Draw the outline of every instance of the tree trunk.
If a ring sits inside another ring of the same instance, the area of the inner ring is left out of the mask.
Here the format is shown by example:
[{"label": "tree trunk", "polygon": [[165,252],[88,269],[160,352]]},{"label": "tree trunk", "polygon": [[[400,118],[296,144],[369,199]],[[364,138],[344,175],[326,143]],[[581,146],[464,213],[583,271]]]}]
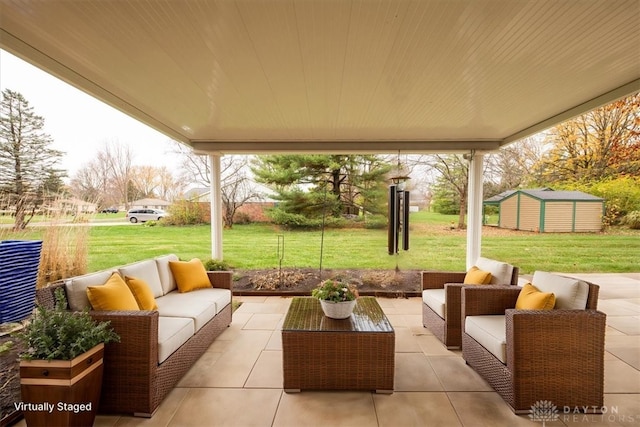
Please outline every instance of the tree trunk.
[{"label": "tree trunk", "polygon": [[466,229],[465,219],[466,209],[466,195],[461,193],[460,198],[459,216],[458,223],[458,228],[461,229]]}]

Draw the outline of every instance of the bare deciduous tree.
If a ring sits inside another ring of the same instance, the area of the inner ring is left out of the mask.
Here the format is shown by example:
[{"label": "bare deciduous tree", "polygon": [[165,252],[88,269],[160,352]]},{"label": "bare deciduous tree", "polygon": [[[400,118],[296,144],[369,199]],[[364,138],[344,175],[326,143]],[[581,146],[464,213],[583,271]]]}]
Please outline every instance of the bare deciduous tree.
[{"label": "bare deciduous tree", "polygon": [[223,220],[225,227],[232,228],[237,210],[248,202],[261,199],[261,195],[247,176],[249,160],[249,156],[226,156],[221,159],[221,188],[223,207]]},{"label": "bare deciduous tree", "polygon": [[[229,228],[233,226],[235,214],[240,207],[251,201],[261,199],[261,195],[249,175],[249,164],[251,160],[251,156],[222,156],[221,161],[221,188],[223,208],[223,219],[225,227]],[[210,176],[211,170],[208,156],[195,154],[191,149],[176,141],[175,146],[175,153],[183,157],[181,178],[185,183],[208,187],[210,183]]]},{"label": "bare deciduous tree", "polygon": [[105,170],[107,174],[108,180],[115,193],[124,204],[127,210],[129,206],[129,196],[132,180],[132,167],[133,155],[129,146],[113,141],[104,145],[103,149],[98,152],[96,158],[101,170]]}]

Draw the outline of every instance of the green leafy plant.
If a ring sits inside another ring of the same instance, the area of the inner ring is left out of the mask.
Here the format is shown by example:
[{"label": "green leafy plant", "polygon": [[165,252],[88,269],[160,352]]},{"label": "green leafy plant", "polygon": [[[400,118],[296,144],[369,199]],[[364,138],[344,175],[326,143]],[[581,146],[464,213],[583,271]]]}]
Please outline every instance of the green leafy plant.
[{"label": "green leafy plant", "polygon": [[336,302],[352,301],[358,297],[358,292],[356,287],[344,281],[340,280],[329,279],[320,283],[318,287],[312,290],[312,296],[321,300]]},{"label": "green leafy plant", "polygon": [[216,259],[209,259],[204,262],[203,263],[206,271],[227,271],[230,269],[228,263],[224,261]]},{"label": "green leafy plant", "polygon": [[53,310],[38,306],[30,321],[23,330],[14,335],[23,342],[26,349],[19,357],[24,360],[42,359],[47,360],[70,360],[87,351],[100,343],[119,342],[121,337],[110,327],[110,322],[97,322],[93,320],[87,311],[79,312],[73,312],[66,309],[67,305],[63,290],[58,288],[55,292],[56,305]]}]

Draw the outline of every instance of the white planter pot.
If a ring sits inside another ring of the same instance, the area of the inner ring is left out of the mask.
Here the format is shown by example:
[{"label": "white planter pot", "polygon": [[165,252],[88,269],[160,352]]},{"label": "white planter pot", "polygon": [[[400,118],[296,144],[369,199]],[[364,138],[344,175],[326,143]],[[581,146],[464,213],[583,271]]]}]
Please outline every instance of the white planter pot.
[{"label": "white planter pot", "polygon": [[345,319],[350,317],[356,304],[356,300],[341,302],[335,302],[323,300],[320,300],[320,303],[325,316],[335,319]]}]

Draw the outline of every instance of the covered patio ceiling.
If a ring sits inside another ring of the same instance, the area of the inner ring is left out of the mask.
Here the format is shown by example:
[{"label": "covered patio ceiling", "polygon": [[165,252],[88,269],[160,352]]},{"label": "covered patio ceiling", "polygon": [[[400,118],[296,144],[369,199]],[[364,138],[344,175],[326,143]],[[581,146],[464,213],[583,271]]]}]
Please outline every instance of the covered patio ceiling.
[{"label": "covered patio ceiling", "polygon": [[640,2],[636,0],[458,0],[454,1],[356,0],[148,0],[95,1],[73,0],[0,0],[0,47],[24,59],[194,149],[215,154],[294,152],[370,153],[379,152],[481,152],[493,150],[640,89]]}]

